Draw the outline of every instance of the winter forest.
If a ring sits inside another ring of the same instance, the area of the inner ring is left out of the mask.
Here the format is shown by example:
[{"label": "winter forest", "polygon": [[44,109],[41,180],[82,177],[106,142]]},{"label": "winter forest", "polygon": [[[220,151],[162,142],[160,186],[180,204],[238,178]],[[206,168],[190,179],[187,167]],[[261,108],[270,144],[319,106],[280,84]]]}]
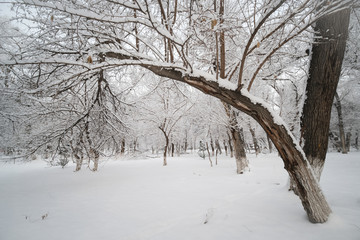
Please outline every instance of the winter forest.
[{"label": "winter forest", "polygon": [[358,138],[360,131],[360,5],[357,0],[89,0],[15,0],[0,1],[0,213],[0,239],[66,239],[78,236],[82,239],[238,239],[240,235],[250,239],[302,239],[360,239],[360,158]]}]

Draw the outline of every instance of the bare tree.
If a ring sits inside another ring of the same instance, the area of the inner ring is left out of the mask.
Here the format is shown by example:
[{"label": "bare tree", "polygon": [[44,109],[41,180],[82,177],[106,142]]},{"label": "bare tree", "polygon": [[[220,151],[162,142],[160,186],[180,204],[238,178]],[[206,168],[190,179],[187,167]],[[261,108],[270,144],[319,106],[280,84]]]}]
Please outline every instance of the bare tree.
[{"label": "bare tree", "polygon": [[[223,27],[232,29],[226,32],[233,43],[228,49],[227,59],[231,59],[226,70],[226,79],[216,79],[216,75],[209,74],[209,69],[214,67],[210,57],[213,53],[213,37],[209,32],[216,18],[212,3],[197,1],[172,2],[154,1],[89,1],[80,3],[68,0],[63,0],[60,5],[57,1],[18,0],[19,11],[18,18],[34,22],[28,27],[33,28],[23,40],[23,47],[20,52],[15,52],[12,59],[1,59],[1,63],[21,69],[25,66],[30,70],[40,66],[49,66],[25,79],[40,79],[39,85],[31,90],[37,92],[50,85],[49,81],[59,83],[58,91],[63,92],[93,76],[99,74],[101,70],[110,72],[125,66],[136,66],[144,68],[157,75],[186,83],[203,92],[217,98],[252,117],[267,133],[277,149],[291,178],[297,187],[301,201],[310,221],[318,223],[327,221],[331,210],[325,198],[306,158],[298,143],[285,123],[264,100],[249,93],[253,86],[261,79],[269,74],[268,68],[273,70],[289,58],[297,54],[296,49],[288,48],[286,52],[279,51],[289,43],[304,38],[304,34],[309,27],[324,15],[337,11],[348,5],[350,1],[342,1],[336,0],[329,2],[315,0],[245,1],[230,1],[225,12]],[[137,30],[133,31],[136,23]]]},{"label": "bare tree", "polygon": [[340,138],[342,153],[345,154],[348,152],[346,146],[345,136],[344,125],[342,110],[340,97],[339,96],[337,92],[335,92],[335,98],[334,105],[335,105],[338,116],[338,123]]},{"label": "bare tree", "polygon": [[165,143],[163,155],[163,166],[167,166],[167,162],[168,150],[171,149],[171,156],[173,156],[175,144],[171,142],[171,136],[177,132],[178,132],[176,128],[178,124],[181,119],[187,116],[187,115],[194,105],[191,101],[191,99],[186,96],[184,92],[180,90],[178,85],[171,80],[162,80],[160,85],[156,86],[153,94],[146,97],[142,105],[143,111],[143,120],[146,122],[150,122],[156,125],[158,129],[160,129],[165,139]]},{"label": "bare tree", "polygon": [[[211,20],[212,28],[215,28],[217,24],[219,31],[215,31],[216,58],[215,62],[216,68],[216,77],[218,77],[220,71],[220,79],[226,79],[226,46],[225,31],[226,29],[224,23],[225,4],[224,0],[220,0],[218,14],[220,19]],[[248,166],[248,162],[244,146],[245,145],[244,140],[241,136],[240,131],[238,124],[237,115],[235,110],[229,104],[223,103],[228,118],[229,124],[228,128],[231,134],[232,139],[234,147],[235,157],[237,169],[236,173],[240,174],[244,173],[244,172]],[[214,12],[217,13],[217,1],[214,1]],[[219,22],[219,24],[216,23]]]}]

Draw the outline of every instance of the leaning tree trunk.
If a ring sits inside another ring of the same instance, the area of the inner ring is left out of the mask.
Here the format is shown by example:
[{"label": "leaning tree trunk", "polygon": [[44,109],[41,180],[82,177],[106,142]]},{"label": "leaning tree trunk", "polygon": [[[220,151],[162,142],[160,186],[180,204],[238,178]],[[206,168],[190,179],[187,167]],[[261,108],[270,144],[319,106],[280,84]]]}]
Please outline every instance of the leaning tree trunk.
[{"label": "leaning tree trunk", "polygon": [[[270,107],[263,104],[263,99],[259,99],[253,96],[243,89],[233,90],[222,86],[215,80],[200,72],[184,71],[184,69],[173,65],[168,67],[153,65],[139,61],[138,65],[145,68],[159,76],[165,77],[185,83],[194,87],[207,94],[217,98],[232,106],[250,116],[259,123],[259,124],[269,136],[277,150],[283,161],[285,168],[294,182],[299,191],[299,197],[310,221],[316,223],[326,222],[331,212],[331,210],[321,190],[317,180],[307,159],[303,151],[293,135],[279,116],[273,115]],[[143,60],[140,58],[134,58],[134,56],[115,52],[108,52],[104,54],[108,57],[121,60],[128,59]]]},{"label": "leaning tree trunk", "polygon": [[303,149],[319,181],[325,160],[328,144],[329,127],[331,112],[331,108],[339,79],[345,50],[349,23],[350,9],[345,9],[320,18],[316,23],[315,30],[315,42],[312,48],[312,54],[309,71],[309,76],[306,89],[306,99],[304,105],[302,119],[301,118],[302,135],[304,142]]},{"label": "leaning tree trunk", "polygon": [[300,147],[297,143],[295,138],[285,124],[280,122],[268,109],[259,103],[255,103],[250,99],[242,95],[243,96],[232,97],[234,106],[248,114],[256,120],[263,128],[269,136],[279,153],[284,162],[284,166],[297,188],[300,199],[310,221],[316,223],[326,222],[330,214],[331,210],[321,190],[317,180],[305,156]]},{"label": "leaning tree trunk", "polygon": [[265,108],[258,104],[247,104],[244,110],[260,124],[269,136],[279,153],[284,162],[284,167],[290,175],[290,177],[295,184],[301,201],[310,221],[314,223],[321,223],[326,222],[331,212],[331,210],[321,190],[317,180],[304,154],[301,150],[294,137],[289,130],[284,124],[279,124],[279,120],[275,120],[274,116]]},{"label": "leaning tree trunk", "polygon": [[[299,196],[310,221],[316,223],[321,223],[326,222],[331,212],[331,210],[321,190],[317,180],[305,155],[295,138],[285,124],[279,117],[272,114],[270,107],[262,104],[263,100],[261,98],[259,101],[245,90],[233,90],[220,86],[219,83],[199,74],[188,73],[169,67],[169,68],[157,66],[153,66],[144,64],[139,65],[151,71],[157,75],[170,78],[190,85],[209,95],[213,96],[232,106],[250,116],[260,124],[260,125],[269,136],[276,148],[284,163],[285,168],[294,182],[299,191]],[[119,58],[131,58],[127,56],[120,55]]]},{"label": "leaning tree trunk", "polygon": [[295,138],[290,131],[282,121],[272,114],[270,110],[254,97],[249,95],[247,91],[243,90],[241,92],[229,90],[225,88],[220,87],[217,82],[208,81],[203,77],[192,77],[190,76],[180,77],[178,79],[191,85],[208,94],[216,97],[220,99],[252,117],[252,118],[258,122],[268,135],[277,149],[284,163],[284,166],[297,188],[301,201],[310,221],[314,223],[321,223],[326,222],[331,212],[331,210],[323,194],[316,178],[304,154]]}]

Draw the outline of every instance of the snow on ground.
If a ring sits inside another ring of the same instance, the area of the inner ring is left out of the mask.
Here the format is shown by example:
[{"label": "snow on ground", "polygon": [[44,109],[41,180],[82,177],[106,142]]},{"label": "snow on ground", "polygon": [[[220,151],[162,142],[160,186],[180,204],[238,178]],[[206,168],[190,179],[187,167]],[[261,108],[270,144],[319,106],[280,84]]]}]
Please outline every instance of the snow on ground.
[{"label": "snow on ground", "polygon": [[160,158],[151,158],[140,160],[130,160],[114,159],[103,162],[98,172],[94,173],[85,168],[79,172],[73,172],[75,166],[69,166],[64,169],[60,167],[48,167],[44,161],[37,160],[24,164],[0,163],[0,240],[40,240],[44,239],[111,240],[176,240],[195,240],[268,239],[324,239],[328,240],[335,239],[360,240],[360,153],[351,153],[347,155],[329,153],[322,178],[321,185],[334,212],[326,224],[313,224],[309,222],[298,198],[287,190],[288,176],[278,155],[250,155],[251,171],[243,175],[236,175],[234,160],[224,156],[220,157],[218,165],[210,168],[208,161],[191,154],[168,159],[168,167],[163,167]]}]

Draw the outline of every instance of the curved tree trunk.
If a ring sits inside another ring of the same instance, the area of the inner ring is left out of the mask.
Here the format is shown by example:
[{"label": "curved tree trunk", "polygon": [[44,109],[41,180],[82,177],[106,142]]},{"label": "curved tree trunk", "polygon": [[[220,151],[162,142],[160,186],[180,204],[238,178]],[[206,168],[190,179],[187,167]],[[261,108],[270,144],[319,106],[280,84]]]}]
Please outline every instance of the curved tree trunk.
[{"label": "curved tree trunk", "polygon": [[310,221],[316,223],[321,223],[327,221],[328,217],[331,212],[331,210],[322,192],[315,176],[300,147],[291,133],[280,120],[276,119],[268,109],[260,104],[254,103],[251,99],[244,96],[239,96],[232,98],[235,100],[233,104],[240,110],[241,110],[253,117],[263,128],[265,130],[276,147],[280,155],[284,162],[284,166],[297,188],[300,199]]},{"label": "curved tree trunk", "polygon": [[[146,63],[138,63],[138,65],[147,69],[159,76],[165,77],[182,82],[190,85],[209,95],[213,96],[232,106],[250,116],[257,121],[269,136],[281,157],[284,163],[285,168],[299,191],[299,197],[310,221],[316,223],[321,223],[326,222],[331,212],[331,210],[321,190],[317,180],[307,160],[303,151],[290,131],[286,126],[282,119],[271,112],[270,107],[263,103],[263,100],[250,95],[246,90],[239,91],[220,86],[218,82],[214,79],[209,79],[207,75],[202,75],[201,73],[185,72],[181,66],[179,71],[174,65],[169,67],[153,65]],[[105,54],[107,56],[119,59],[135,59],[130,55],[126,55],[122,53],[109,52]]]},{"label": "curved tree trunk", "polygon": [[275,120],[274,116],[265,108],[260,104],[255,104],[249,99],[243,99],[247,97],[238,97],[237,99],[241,99],[245,106],[243,104],[235,103],[238,107],[251,116],[260,124],[267,133],[276,147],[280,155],[284,162],[284,166],[297,187],[299,196],[310,221],[316,223],[321,223],[327,221],[328,217],[331,212],[331,210],[322,192],[315,176],[300,147],[291,133],[285,126],[285,124],[279,124],[279,120]]},{"label": "curved tree trunk", "polygon": [[209,80],[206,77],[199,75],[184,74],[184,72],[170,68],[146,65],[141,65],[158,75],[166,77],[186,83],[209,95],[211,95],[223,101],[250,116],[257,121],[269,136],[279,153],[284,163],[285,168],[294,182],[298,190],[301,201],[310,221],[314,223],[321,223],[326,222],[331,212],[331,210],[321,190],[317,180],[300,146],[284,122],[271,112],[270,107],[264,105],[262,100],[250,95],[246,90],[236,91],[221,87],[218,82]]}]

